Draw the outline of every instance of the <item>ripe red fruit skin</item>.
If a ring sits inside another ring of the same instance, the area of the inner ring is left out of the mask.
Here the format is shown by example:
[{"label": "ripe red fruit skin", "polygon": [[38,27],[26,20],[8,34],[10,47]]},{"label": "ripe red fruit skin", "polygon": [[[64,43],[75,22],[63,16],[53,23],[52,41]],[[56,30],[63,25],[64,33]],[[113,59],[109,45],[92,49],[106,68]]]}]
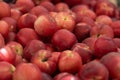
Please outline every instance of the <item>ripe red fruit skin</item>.
[{"label": "ripe red fruit skin", "polygon": [[11,31],[16,32],[17,30],[17,22],[14,18],[10,17],[5,17],[1,19],[5,21],[8,23],[9,27],[9,31],[10,31],[13,32]]},{"label": "ripe red fruit skin", "polygon": [[44,7],[50,12],[54,12],[55,8],[55,6],[52,2],[48,1],[44,1],[39,4],[39,5]]},{"label": "ripe red fruit skin", "polygon": [[120,74],[119,70],[120,66],[120,53],[118,52],[111,52],[101,58],[100,61],[101,63],[105,65],[109,72],[110,78],[114,80],[114,79],[119,80],[120,78]]},{"label": "ripe red fruit skin", "polygon": [[10,12],[11,9],[9,5],[9,4],[6,3],[2,1],[0,1],[0,6],[1,4],[0,9],[0,18],[7,17],[9,17],[11,14],[11,10]]},{"label": "ripe red fruit skin", "polygon": [[111,27],[111,26],[104,24],[98,23],[92,27],[90,32],[90,36],[93,37],[101,37],[101,36],[113,38],[114,36],[114,32],[112,28]]},{"label": "ripe red fruit skin", "polygon": [[80,17],[80,19],[87,16],[88,17],[89,17],[94,20],[96,17],[97,16],[93,10],[89,9],[81,9],[80,11],[76,12],[76,17],[79,19],[77,20],[78,22]]},{"label": "ripe red fruit skin", "polygon": [[112,18],[106,15],[99,15],[101,16],[97,16],[95,20],[95,23],[99,23],[109,25],[112,23]]},{"label": "ripe red fruit skin", "polygon": [[13,49],[14,50],[16,55],[23,56],[23,46],[19,43],[15,41],[11,41],[9,42],[5,45]]},{"label": "ripe red fruit skin", "polygon": [[79,78],[73,75],[66,75],[68,76],[64,76],[61,80],[72,80],[70,79],[77,80],[81,80]]},{"label": "ripe red fruit skin", "polygon": [[19,10],[23,13],[25,13],[29,12],[29,10],[33,8],[35,6],[32,0],[17,0],[15,4],[15,8]]},{"label": "ripe red fruit skin", "polygon": [[86,5],[82,4],[80,5],[76,5],[71,8],[72,11],[76,13],[82,10],[85,10],[86,8],[86,10],[90,8]]},{"label": "ripe red fruit skin", "polygon": [[74,31],[73,32],[76,36],[79,41],[80,42],[84,40],[86,38],[90,36],[91,35],[89,35],[91,30],[91,26],[88,24],[84,23],[80,22],[82,23],[77,23],[75,27],[74,26]]},{"label": "ripe red fruit skin", "polygon": [[100,80],[108,80],[109,78],[109,73],[107,69],[103,64],[96,60],[94,60],[90,62],[85,64],[85,66],[84,64],[81,70],[79,70],[78,75],[78,77],[82,80],[93,80],[91,79],[95,80],[93,79]]},{"label": "ripe red fruit skin", "polygon": [[64,77],[68,75],[73,75],[67,72],[62,72],[60,73],[55,76],[54,76],[53,80],[60,80]]},{"label": "ripe red fruit skin", "polygon": [[70,49],[76,42],[77,44],[77,39],[75,35],[71,32],[65,29],[61,29],[57,31],[53,36],[51,40],[53,45],[55,45],[55,47],[56,47],[58,51],[62,51],[66,49]]},{"label": "ripe red fruit skin", "polygon": [[11,17],[17,21],[22,14],[22,12],[20,12],[20,10],[12,8],[11,9],[11,16],[9,17]]},{"label": "ripe red fruit skin", "polygon": [[28,12],[35,15],[37,16],[37,17],[43,14],[48,14],[49,12],[47,9],[42,6],[39,5],[34,7]]},{"label": "ripe red fruit skin", "polygon": [[12,64],[14,64],[16,56],[15,51],[11,48],[9,46],[5,46],[1,48],[0,49],[0,61],[4,61],[8,62]]},{"label": "ripe red fruit skin", "polygon": [[23,63],[19,64],[16,68],[16,69],[13,74],[13,80],[42,80],[42,74],[40,70],[35,64],[29,63]]},{"label": "ripe red fruit skin", "polygon": [[112,3],[111,3],[108,1],[98,1],[95,6],[95,13],[98,15],[106,15],[112,17],[113,17],[115,12],[114,13],[115,7]]},{"label": "ripe red fruit skin", "polygon": [[100,37],[95,41],[94,46],[94,53],[93,54],[97,57],[99,58],[109,53],[110,52],[117,52],[117,47],[113,40],[114,39],[112,39],[108,37]]},{"label": "ripe red fruit skin", "polygon": [[45,1],[52,1],[50,0],[31,0],[33,1],[35,5],[39,5],[41,3]]},{"label": "ripe red fruit skin", "polygon": [[3,61],[1,62],[0,63],[0,80],[12,80],[12,74],[14,73],[15,69],[15,67],[11,64],[7,62]]},{"label": "ripe red fruit skin", "polygon": [[22,58],[24,57],[20,55],[16,55],[15,61],[14,64],[15,67],[21,63],[27,63],[28,61],[24,58]]},{"label": "ripe red fruit skin", "polygon": [[0,47],[1,49],[4,45],[5,47],[5,39],[1,33],[0,36]]},{"label": "ripe red fruit skin", "polygon": [[7,37],[6,40],[7,38],[6,43],[13,41],[17,40],[16,39],[16,33],[14,32],[9,32]]},{"label": "ripe red fruit skin", "polygon": [[82,67],[82,60],[79,54],[76,52],[70,50],[66,50],[64,51],[60,54],[60,56],[58,61],[58,65],[60,72],[66,72],[73,73],[73,74],[78,72]]},{"label": "ripe red fruit skin", "polygon": [[82,22],[87,24],[91,26],[91,27],[95,25],[95,23],[93,19],[89,17],[85,16],[81,18],[77,17],[75,21],[77,22],[75,23],[79,23],[78,24]]},{"label": "ripe red fruit skin", "polygon": [[114,32],[114,36],[116,37],[120,37],[120,29],[119,31],[120,27],[120,20],[115,20],[117,21],[113,21],[110,26],[111,26]]},{"label": "ripe red fruit skin", "polygon": [[37,34],[34,29],[30,28],[22,28],[24,29],[20,29],[17,33],[16,36],[16,40],[21,44],[24,46],[27,46],[25,45],[31,41],[31,40],[35,39],[39,39],[38,35]]},{"label": "ripe red fruit skin", "polygon": [[71,7],[75,5],[77,5],[81,3],[81,0],[62,0],[69,5]]},{"label": "ripe red fruit skin", "polygon": [[51,59],[50,58],[52,57],[52,53],[50,51],[46,50],[38,50],[40,51],[36,52],[36,54],[32,56],[31,61],[32,63],[37,65],[41,71],[47,73],[51,75],[56,71],[57,66],[56,62],[55,62]]},{"label": "ripe red fruit skin", "polygon": [[55,5],[55,11],[57,12],[66,11],[70,8],[69,7],[66,3],[61,2],[56,4]]},{"label": "ripe red fruit skin", "polygon": [[25,13],[27,14],[23,14],[22,17],[21,15],[17,23],[19,29],[26,28],[34,28],[34,23],[37,18],[37,16],[30,13]]},{"label": "ripe red fruit skin", "polygon": [[49,74],[42,72],[42,80],[53,80],[53,79]]},{"label": "ripe red fruit skin", "polygon": [[10,28],[9,25],[6,21],[2,20],[0,20],[0,25],[1,29],[0,27],[0,32],[3,36],[5,39],[8,35],[9,31]]},{"label": "ripe red fruit skin", "polygon": [[95,42],[97,39],[97,37],[89,37],[87,38],[81,42],[84,43],[89,46],[89,47],[93,54],[94,50],[94,46]]},{"label": "ripe red fruit skin", "polygon": [[120,38],[113,38],[114,41],[118,48],[120,48]]},{"label": "ripe red fruit skin", "polygon": [[40,15],[36,20],[34,24],[34,28],[37,33],[41,36],[46,37],[51,37],[58,29],[59,31],[59,28],[56,22],[53,17],[47,14],[42,14],[44,15]]},{"label": "ripe red fruit skin", "polygon": [[24,47],[23,54],[24,58],[25,58],[29,61],[31,58],[37,51],[45,49],[44,50],[46,49],[46,46],[42,41],[38,40],[34,39],[36,40],[32,40]]},{"label": "ripe red fruit skin", "polygon": [[93,57],[92,51],[88,45],[84,43],[78,43],[74,44],[71,50],[77,52],[81,57],[83,65],[84,64],[90,62],[92,59],[92,55]]},{"label": "ripe red fruit skin", "polygon": [[57,23],[57,24],[60,28],[61,29],[66,29],[72,32],[74,28],[75,24],[75,20],[74,17],[67,12],[66,12],[60,11],[62,12],[58,12],[56,16],[54,17]]},{"label": "ripe red fruit skin", "polygon": [[60,54],[62,53],[60,52],[52,52],[51,55],[52,53],[52,57],[49,59],[55,62],[56,63],[58,63]]}]

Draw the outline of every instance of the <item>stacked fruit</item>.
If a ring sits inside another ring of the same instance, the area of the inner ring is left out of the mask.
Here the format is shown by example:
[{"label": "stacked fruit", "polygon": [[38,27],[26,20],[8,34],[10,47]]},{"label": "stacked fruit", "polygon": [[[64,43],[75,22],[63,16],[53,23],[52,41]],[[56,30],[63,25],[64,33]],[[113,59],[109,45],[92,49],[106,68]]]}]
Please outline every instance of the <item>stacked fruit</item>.
[{"label": "stacked fruit", "polygon": [[120,12],[118,7],[107,0],[17,0],[16,3],[10,3],[0,2],[0,80],[120,80]]}]

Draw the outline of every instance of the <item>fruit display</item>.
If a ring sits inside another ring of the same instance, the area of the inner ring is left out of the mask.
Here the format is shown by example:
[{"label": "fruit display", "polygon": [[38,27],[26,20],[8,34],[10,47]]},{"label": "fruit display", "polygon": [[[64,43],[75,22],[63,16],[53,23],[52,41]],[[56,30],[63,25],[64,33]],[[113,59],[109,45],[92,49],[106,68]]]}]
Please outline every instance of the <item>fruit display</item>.
[{"label": "fruit display", "polygon": [[0,3],[0,80],[120,80],[120,9],[117,3],[112,3],[112,0],[54,0],[17,0],[9,3],[2,0]]}]

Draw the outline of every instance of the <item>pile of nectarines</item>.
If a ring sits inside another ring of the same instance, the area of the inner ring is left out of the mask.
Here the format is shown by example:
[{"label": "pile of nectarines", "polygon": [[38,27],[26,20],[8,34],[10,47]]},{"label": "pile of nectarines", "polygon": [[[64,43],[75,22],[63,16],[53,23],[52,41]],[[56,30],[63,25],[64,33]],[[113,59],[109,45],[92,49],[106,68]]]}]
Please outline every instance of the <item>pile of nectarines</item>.
[{"label": "pile of nectarines", "polygon": [[107,0],[16,0],[16,3],[7,3],[0,0],[0,80],[120,80],[120,11],[118,6],[112,3]]}]

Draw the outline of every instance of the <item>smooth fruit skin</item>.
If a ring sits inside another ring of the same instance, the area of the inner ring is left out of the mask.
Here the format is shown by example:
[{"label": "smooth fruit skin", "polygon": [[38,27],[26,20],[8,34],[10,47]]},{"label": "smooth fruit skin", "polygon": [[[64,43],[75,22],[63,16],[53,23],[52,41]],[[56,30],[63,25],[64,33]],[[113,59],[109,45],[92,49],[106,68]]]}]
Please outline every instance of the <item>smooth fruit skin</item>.
[{"label": "smooth fruit skin", "polygon": [[12,64],[14,64],[16,56],[16,54],[14,50],[8,46],[3,46],[5,47],[0,48],[0,61],[4,61],[8,62]]},{"label": "smooth fruit skin", "polygon": [[16,39],[16,33],[14,32],[9,32],[7,38],[6,43],[13,41],[17,40]]},{"label": "smooth fruit skin", "polygon": [[109,53],[110,52],[117,52],[117,47],[113,40],[114,39],[112,39],[108,37],[100,37],[95,41],[94,46],[94,50],[93,54],[98,58],[100,58],[105,55]]},{"label": "smooth fruit skin", "polygon": [[119,49],[120,47],[120,38],[113,38],[113,40],[117,46]]},{"label": "smooth fruit skin", "polygon": [[69,7],[66,3],[62,2],[58,3],[55,5],[55,11],[58,12],[65,11],[69,9]]},{"label": "smooth fruit skin", "polygon": [[42,72],[42,80],[53,80],[53,79],[49,74]]},{"label": "smooth fruit skin", "polygon": [[72,50],[66,50],[64,51],[60,54],[60,55],[58,63],[58,65],[60,72],[66,72],[73,73],[77,73],[82,67],[82,61],[80,55],[76,52],[70,51]]},{"label": "smooth fruit skin", "polygon": [[97,39],[96,37],[89,37],[85,39],[81,42],[84,43],[89,46],[89,47],[93,54],[94,50],[94,45]]},{"label": "smooth fruit skin", "polygon": [[11,14],[11,10],[10,12],[11,9],[9,5],[9,4],[6,3],[2,1],[0,1],[0,6],[1,4],[0,9],[0,18],[7,17],[9,17]]},{"label": "smooth fruit skin", "polygon": [[21,15],[17,23],[19,29],[24,28],[34,28],[34,23],[37,18],[37,16],[33,14],[29,13],[25,13],[27,14],[23,14],[22,17]]},{"label": "smooth fruit skin", "polygon": [[101,63],[97,60],[94,60],[84,65],[83,66],[81,70],[79,70],[78,75],[78,77],[82,80],[108,80],[109,78],[109,73],[106,67]]},{"label": "smooth fruit skin", "polygon": [[11,16],[9,17],[11,17],[17,21],[20,17],[22,14],[22,12],[21,11],[17,9],[11,8]]},{"label": "smooth fruit skin", "polygon": [[96,17],[97,16],[93,10],[89,9],[81,9],[80,11],[76,12],[76,17],[78,18],[78,22],[80,17],[80,19],[87,16],[88,17],[94,20]]},{"label": "smooth fruit skin", "polygon": [[66,49],[70,49],[76,42],[77,44],[77,39],[75,35],[71,32],[69,30],[63,29],[61,29],[57,31],[53,36],[51,40],[53,45],[57,48],[58,51],[62,51]]},{"label": "smooth fruit skin", "polygon": [[91,30],[91,26],[89,24],[80,22],[79,24],[78,22],[74,28],[74,31],[73,31],[79,41],[82,41],[86,38],[90,36],[91,35],[89,35]]},{"label": "smooth fruit skin", "polygon": [[40,15],[35,21],[34,26],[34,30],[41,36],[45,37],[49,37],[53,36],[54,33],[58,30],[59,30],[59,28],[54,18],[51,16],[47,14],[42,14],[44,15]]},{"label": "smooth fruit skin", "polygon": [[18,31],[17,30],[17,22],[14,18],[10,17],[5,17],[1,19],[5,21],[8,23],[9,27],[9,31],[14,32]]},{"label": "smooth fruit skin", "polygon": [[1,49],[4,45],[5,47],[5,39],[1,33],[0,36],[0,47]]},{"label": "smooth fruit skin", "polygon": [[52,57],[52,53],[50,51],[46,50],[41,50],[37,51],[34,55],[33,57],[32,55],[31,61],[32,63],[37,65],[41,71],[47,73],[51,75],[55,72],[57,67],[57,63],[55,62],[51,59],[50,58]]},{"label": "smooth fruit skin", "polygon": [[42,6],[39,5],[34,7],[28,12],[30,13],[37,16],[37,17],[43,14],[48,14],[49,12],[47,9]]},{"label": "smooth fruit skin", "polygon": [[112,28],[110,28],[112,27],[103,23],[96,23],[96,25],[95,25],[91,28],[90,35],[92,37],[97,37],[104,36],[112,38],[114,37],[114,32]]},{"label": "smooth fruit skin", "polygon": [[95,23],[100,23],[104,24],[109,25],[112,23],[112,18],[106,15],[99,15],[101,16],[97,16],[95,20]]},{"label": "smooth fruit skin", "polygon": [[120,37],[120,29],[119,31],[120,27],[120,20],[116,20],[118,21],[113,21],[110,26],[112,27],[114,34],[115,37]]},{"label": "smooth fruit skin", "polygon": [[29,63],[22,63],[20,64],[16,67],[15,73],[14,71],[13,76],[13,80],[42,80],[42,74],[40,70],[35,64]]},{"label": "smooth fruit skin", "polygon": [[45,8],[50,12],[54,12],[55,10],[55,6],[52,2],[48,1],[44,1],[39,4],[39,5],[44,7]]},{"label": "smooth fruit skin", "polygon": [[101,58],[100,61],[101,63],[105,65],[109,72],[110,78],[112,78],[114,80],[114,79],[119,80],[120,78],[120,70],[119,72],[120,68],[120,53],[118,52],[113,52],[109,53]]},{"label": "smooth fruit skin", "polygon": [[83,65],[84,64],[92,60],[92,55],[93,57],[92,51],[88,45],[84,43],[77,43],[74,45],[73,46],[71,50],[77,52],[81,57]]},{"label": "smooth fruit skin", "polygon": [[79,78],[73,75],[68,75],[66,76],[59,80],[81,80]]},{"label": "smooth fruit skin", "polygon": [[114,16],[115,6],[111,3],[108,1],[98,1],[95,6],[95,11],[96,15],[106,15],[112,17]]},{"label": "smooth fruit skin", "polygon": [[60,13],[59,11],[55,17],[55,21],[56,20],[58,26],[62,29],[66,29],[70,31],[73,31],[75,24],[75,18],[74,20],[73,16],[66,12],[61,11]]},{"label": "smooth fruit skin", "polygon": [[82,10],[88,9],[90,8],[86,5],[82,4],[80,5],[76,5],[71,8],[72,11],[76,13]]},{"label": "smooth fruit skin", "polygon": [[8,46],[14,50],[17,55],[23,56],[23,46],[19,43],[15,41],[10,41],[12,42],[9,42],[5,45]]},{"label": "smooth fruit skin", "polygon": [[[28,28],[24,28],[22,29],[21,29],[17,32],[16,37],[16,41],[17,41],[24,46],[28,45],[26,44],[28,43],[32,40],[35,39],[39,39],[39,38],[37,34],[34,29]],[[26,33],[27,33],[27,34],[26,35]]]},{"label": "smooth fruit skin", "polygon": [[2,20],[0,20],[0,25],[1,29],[0,27],[0,32],[3,36],[5,39],[8,35],[9,31],[10,28],[9,25],[6,21]]},{"label": "smooth fruit skin", "polygon": [[60,73],[55,76],[54,76],[53,80],[60,80],[64,77],[69,75],[73,75],[67,72],[62,72]]},{"label": "smooth fruit skin", "polygon": [[41,50],[45,50],[46,48],[46,46],[42,41],[34,39],[35,40],[31,40],[24,48],[23,53],[24,58],[25,58],[29,61],[30,61],[32,56],[38,51]]},{"label": "smooth fruit skin", "polygon": [[35,6],[32,0],[17,0],[15,4],[15,8],[21,11],[23,14],[29,12],[29,10],[33,8]]},{"label": "smooth fruit skin", "polygon": [[15,69],[15,67],[11,64],[7,62],[3,61],[1,62],[0,63],[0,80],[12,80],[12,74],[14,73]]}]

